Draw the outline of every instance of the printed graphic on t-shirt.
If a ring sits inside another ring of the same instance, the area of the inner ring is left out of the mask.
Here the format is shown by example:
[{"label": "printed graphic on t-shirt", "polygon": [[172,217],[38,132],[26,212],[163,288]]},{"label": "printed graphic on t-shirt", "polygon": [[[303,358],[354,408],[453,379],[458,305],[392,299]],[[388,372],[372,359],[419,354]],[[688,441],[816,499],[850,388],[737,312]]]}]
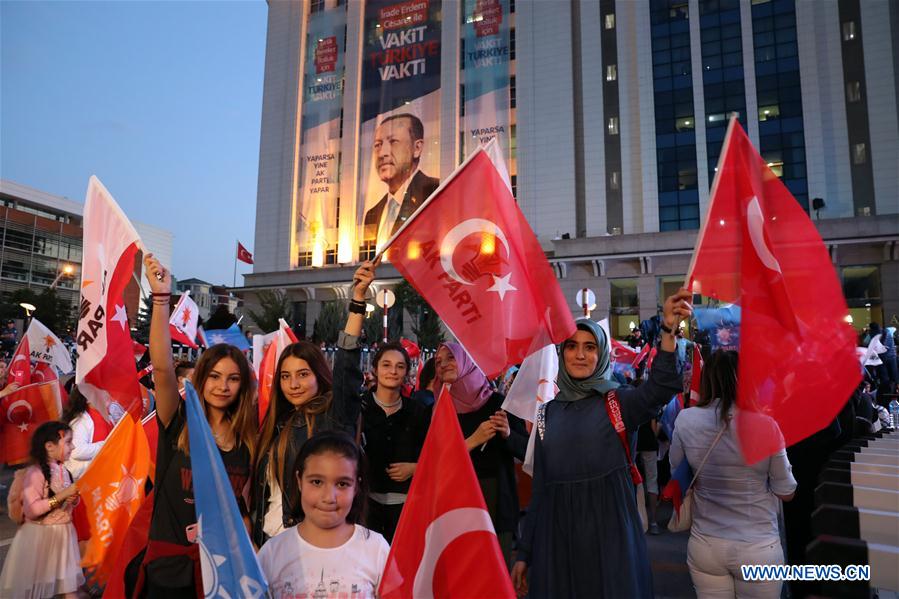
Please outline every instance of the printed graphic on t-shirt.
[{"label": "printed graphic on t-shirt", "polygon": [[326,576],[324,568],[322,569],[318,581],[304,581],[299,573],[296,579],[286,582],[273,584],[271,590],[275,599],[366,599],[374,597],[374,590],[370,583],[365,584],[360,581],[352,582],[341,578],[337,575]]}]

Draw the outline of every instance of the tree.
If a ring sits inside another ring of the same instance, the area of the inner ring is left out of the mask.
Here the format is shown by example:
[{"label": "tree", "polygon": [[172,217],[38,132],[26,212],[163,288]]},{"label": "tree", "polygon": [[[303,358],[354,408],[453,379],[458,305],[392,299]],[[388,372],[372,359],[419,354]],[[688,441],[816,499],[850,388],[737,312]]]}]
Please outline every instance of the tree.
[{"label": "tree", "polygon": [[13,291],[5,296],[0,314],[0,318],[16,319],[24,317],[24,310],[18,304],[27,303],[34,305],[36,309],[33,315],[52,331],[59,335],[64,334],[68,328],[73,326],[73,314],[71,305],[59,299],[55,290],[47,288],[38,295],[34,290],[26,288]]},{"label": "tree", "polygon": [[412,327],[418,343],[422,349],[436,349],[439,344],[445,341],[445,336],[442,330],[440,317],[424,299],[407,281],[403,280],[394,290],[397,297],[396,306],[404,306],[417,324]]},{"label": "tree", "polygon": [[136,319],[136,330],[132,332],[133,339],[138,342],[144,344],[149,343],[149,337],[152,309],[152,305],[149,297],[144,297],[140,303]]},{"label": "tree", "polygon": [[336,343],[340,331],[345,326],[348,312],[344,301],[330,301],[324,303],[321,311],[314,323],[313,332],[313,341],[318,342],[324,341],[327,345],[332,345]]},{"label": "tree", "polygon": [[286,294],[283,290],[264,290],[259,292],[258,299],[261,310],[258,312],[247,307],[245,311],[260,329],[264,332],[270,332],[278,329],[279,325],[279,319],[288,319],[290,316],[291,306]]}]

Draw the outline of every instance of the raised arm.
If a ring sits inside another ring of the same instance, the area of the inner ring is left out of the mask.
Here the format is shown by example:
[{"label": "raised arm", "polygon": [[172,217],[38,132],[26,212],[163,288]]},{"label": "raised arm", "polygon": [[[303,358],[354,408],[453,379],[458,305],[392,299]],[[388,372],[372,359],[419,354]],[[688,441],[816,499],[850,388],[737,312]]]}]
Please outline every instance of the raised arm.
[{"label": "raised arm", "polygon": [[375,277],[375,271],[380,260],[373,262],[367,261],[362,263],[354,274],[354,283],[351,303],[346,325],[338,340],[338,352],[334,363],[332,413],[334,417],[348,427],[355,427],[360,411],[360,392],[362,384],[362,372],[359,365],[360,353],[359,338],[362,332],[365,315],[365,301],[368,290]]},{"label": "raised arm", "polygon": [[682,288],[675,294],[667,298],[663,307],[661,340],[658,354],[653,361],[648,380],[637,389],[621,389],[621,408],[624,421],[628,431],[636,431],[637,427],[653,418],[659,407],[670,401],[671,397],[682,390],[682,365],[677,362],[675,333],[681,321],[692,315],[691,295],[689,291]]},{"label": "raised arm", "polygon": [[177,411],[181,400],[178,391],[178,384],[172,356],[170,330],[169,332],[171,280],[170,274],[152,254],[147,254],[143,259],[148,282],[154,296],[152,300],[152,313],[150,331],[150,357],[154,372],[156,408],[157,416],[164,427],[168,426]]}]

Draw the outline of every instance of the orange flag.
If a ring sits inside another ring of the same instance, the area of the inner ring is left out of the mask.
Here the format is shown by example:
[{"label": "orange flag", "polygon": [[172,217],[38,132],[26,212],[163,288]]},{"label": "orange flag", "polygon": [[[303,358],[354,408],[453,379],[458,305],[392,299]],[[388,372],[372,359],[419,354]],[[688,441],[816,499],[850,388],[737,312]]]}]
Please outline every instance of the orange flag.
[{"label": "orange flag", "polygon": [[91,534],[82,562],[82,567],[88,569],[94,582],[101,585],[106,583],[132,519],[143,502],[145,483],[149,470],[150,459],[148,443],[143,429],[127,412],[114,429],[84,475],[76,482],[87,511]]}]

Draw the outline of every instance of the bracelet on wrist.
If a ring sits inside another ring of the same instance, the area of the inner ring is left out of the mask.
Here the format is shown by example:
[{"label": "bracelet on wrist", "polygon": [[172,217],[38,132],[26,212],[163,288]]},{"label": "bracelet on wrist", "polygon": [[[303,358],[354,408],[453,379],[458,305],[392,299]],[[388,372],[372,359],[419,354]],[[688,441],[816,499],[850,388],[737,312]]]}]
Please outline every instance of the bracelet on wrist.
[{"label": "bracelet on wrist", "polygon": [[172,294],[169,292],[152,292],[149,294],[151,298],[164,297],[171,297]]},{"label": "bracelet on wrist", "polygon": [[363,315],[366,313],[366,304],[363,302],[358,302],[352,299],[348,307],[349,312],[351,313]]},{"label": "bracelet on wrist", "polygon": [[663,332],[673,336],[675,333],[674,328],[668,326],[663,322],[660,323],[660,328]]}]

